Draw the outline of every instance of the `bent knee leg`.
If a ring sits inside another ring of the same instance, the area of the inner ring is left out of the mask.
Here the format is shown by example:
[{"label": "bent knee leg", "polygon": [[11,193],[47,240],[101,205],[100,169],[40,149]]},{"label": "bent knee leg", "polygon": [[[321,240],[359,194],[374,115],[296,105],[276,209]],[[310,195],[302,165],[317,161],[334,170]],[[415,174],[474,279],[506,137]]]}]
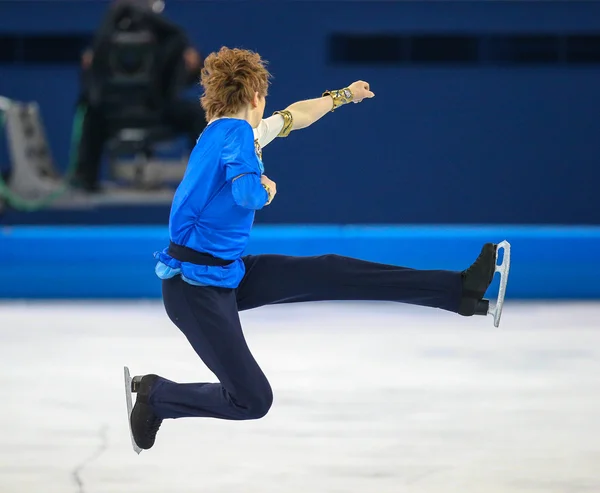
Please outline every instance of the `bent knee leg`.
[{"label": "bent knee leg", "polygon": [[232,397],[236,404],[242,415],[242,419],[252,420],[264,417],[269,411],[273,402],[273,393],[269,382],[265,379],[260,385],[248,390],[237,396],[232,396]]}]

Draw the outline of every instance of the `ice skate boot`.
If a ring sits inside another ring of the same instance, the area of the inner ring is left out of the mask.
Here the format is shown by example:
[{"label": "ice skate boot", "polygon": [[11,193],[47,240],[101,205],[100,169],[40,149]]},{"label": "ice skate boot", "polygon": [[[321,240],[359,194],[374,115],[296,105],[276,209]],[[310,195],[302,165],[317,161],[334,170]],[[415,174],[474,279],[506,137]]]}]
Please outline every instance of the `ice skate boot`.
[{"label": "ice skate boot", "polygon": [[[143,450],[150,449],[154,444],[157,433],[162,422],[162,420],[155,415],[149,402],[150,391],[158,376],[152,375],[137,376],[132,379],[129,373],[129,369],[125,366],[125,382],[127,405],[129,422],[132,444],[135,452],[139,454]],[[137,393],[135,405],[132,408],[132,393]]]},{"label": "ice skate boot", "polygon": [[[494,325],[498,328],[503,306],[510,266],[510,244],[504,241],[496,245],[492,243],[485,244],[475,262],[466,270],[462,272],[463,293],[458,313],[463,316],[484,315],[492,314],[494,318]],[[489,300],[483,298],[493,279],[495,272],[499,272],[501,276],[499,292],[495,306],[491,307]],[[497,266],[498,256],[498,251],[501,247],[504,252],[502,263]]]},{"label": "ice skate boot", "polygon": [[459,310],[459,314],[465,316],[471,316],[475,314],[487,315],[487,305],[484,309],[485,301],[483,299],[484,295],[492,281],[495,272],[496,252],[496,246],[492,243],[487,243],[483,247],[478,257],[475,261],[469,268],[462,272],[462,298]]}]

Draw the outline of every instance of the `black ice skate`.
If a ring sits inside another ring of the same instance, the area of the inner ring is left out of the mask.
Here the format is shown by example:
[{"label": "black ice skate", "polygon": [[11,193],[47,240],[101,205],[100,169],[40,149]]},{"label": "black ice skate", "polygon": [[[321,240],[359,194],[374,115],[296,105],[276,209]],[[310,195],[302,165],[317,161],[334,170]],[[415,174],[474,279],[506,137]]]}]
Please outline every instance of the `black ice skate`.
[{"label": "black ice skate", "polygon": [[[498,328],[503,307],[510,266],[510,244],[504,241],[496,245],[489,243],[484,245],[479,256],[473,264],[462,273],[463,283],[463,296],[458,313],[463,316],[484,315],[492,314],[494,318],[494,325]],[[500,272],[500,288],[495,306],[491,307],[489,300],[483,298],[493,279],[495,272]],[[504,252],[502,263],[497,266],[498,251],[501,247]]]},{"label": "black ice skate", "polygon": [[[163,420],[155,415],[148,401],[150,390],[154,382],[158,377],[155,375],[135,376],[132,380],[128,367],[124,367],[125,379],[125,384],[127,411],[133,449],[138,455],[143,450],[150,449],[154,444],[157,432]],[[132,393],[137,393],[135,406],[132,407]]]}]

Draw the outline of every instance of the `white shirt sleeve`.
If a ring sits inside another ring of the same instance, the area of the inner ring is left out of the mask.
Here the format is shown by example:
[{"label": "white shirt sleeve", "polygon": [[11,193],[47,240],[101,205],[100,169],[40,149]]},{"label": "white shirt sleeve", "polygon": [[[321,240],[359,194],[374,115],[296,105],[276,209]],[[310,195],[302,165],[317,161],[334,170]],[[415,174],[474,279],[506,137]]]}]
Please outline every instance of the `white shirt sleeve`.
[{"label": "white shirt sleeve", "polygon": [[282,116],[277,114],[262,120],[254,130],[254,136],[258,141],[262,149],[263,148],[276,138],[282,129],[284,124],[284,120]]}]

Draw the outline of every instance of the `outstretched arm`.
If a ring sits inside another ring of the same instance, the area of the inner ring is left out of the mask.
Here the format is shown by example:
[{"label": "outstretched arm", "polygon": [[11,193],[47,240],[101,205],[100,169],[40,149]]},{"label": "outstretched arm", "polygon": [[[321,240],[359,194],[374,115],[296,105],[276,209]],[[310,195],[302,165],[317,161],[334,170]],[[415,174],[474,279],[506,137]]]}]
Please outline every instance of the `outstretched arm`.
[{"label": "outstretched arm", "polygon": [[370,91],[369,83],[362,81],[358,81],[339,91],[326,91],[323,97],[301,101],[294,103],[285,109],[291,113],[292,119],[292,126],[291,130],[296,130],[308,127],[331,111],[344,104],[351,102],[360,103],[363,99],[374,97],[374,93]]},{"label": "outstretched arm", "polygon": [[333,99],[329,96],[324,96],[324,97],[300,101],[294,103],[286,108],[285,110],[290,112],[292,117],[292,126],[291,130],[297,130],[305,128],[309,126],[320,119],[333,109]]},{"label": "outstretched arm", "polygon": [[287,137],[292,130],[296,130],[307,127],[322,117],[333,108],[333,101],[330,96],[296,102],[284,110],[276,112],[271,116],[262,120],[255,130],[255,135],[258,140],[261,147],[265,147],[267,145],[277,137]]},{"label": "outstretched arm", "polygon": [[263,148],[277,137],[287,137],[291,131],[308,127],[331,111],[344,104],[351,102],[360,103],[363,99],[374,97],[374,93],[370,91],[369,83],[362,81],[357,81],[346,88],[335,91],[326,91],[323,97],[300,101],[292,104],[282,111],[278,111],[272,116],[262,120],[255,130],[255,136]]}]

